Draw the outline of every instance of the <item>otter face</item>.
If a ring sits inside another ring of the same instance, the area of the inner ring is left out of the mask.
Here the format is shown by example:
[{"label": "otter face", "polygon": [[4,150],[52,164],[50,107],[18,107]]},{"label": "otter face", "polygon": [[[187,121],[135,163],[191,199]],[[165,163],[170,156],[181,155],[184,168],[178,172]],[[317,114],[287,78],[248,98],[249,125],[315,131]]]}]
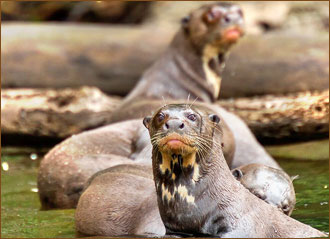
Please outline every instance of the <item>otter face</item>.
[{"label": "otter face", "polygon": [[212,136],[214,129],[221,119],[216,115],[210,114],[205,117],[205,113],[194,107],[186,104],[172,104],[163,107],[155,113],[153,117],[148,117],[144,118],[143,123],[149,131],[153,148],[153,152],[157,154],[155,157],[156,158],[160,173],[174,180],[182,173],[187,175],[191,173],[191,179],[198,181],[199,165],[199,155],[205,155],[206,149],[210,149],[212,146]]},{"label": "otter face", "polygon": [[222,2],[203,6],[199,9],[193,12],[187,17],[183,18],[182,22],[182,26],[187,36],[191,41],[194,46],[201,50],[208,46],[218,49],[218,53],[226,51],[233,44],[242,36],[244,35],[244,22],[242,10],[238,5],[226,3]]},{"label": "otter face", "polygon": [[[143,122],[146,127],[148,128],[153,144],[157,144],[158,149],[162,152],[187,154],[196,152],[198,148],[198,139],[203,134],[207,133],[203,128],[203,124],[208,122],[202,122],[206,119],[203,119],[201,112],[186,104],[172,104],[161,108],[153,117],[146,117]],[[209,121],[216,124],[221,120],[217,115],[210,114],[208,120]]]}]

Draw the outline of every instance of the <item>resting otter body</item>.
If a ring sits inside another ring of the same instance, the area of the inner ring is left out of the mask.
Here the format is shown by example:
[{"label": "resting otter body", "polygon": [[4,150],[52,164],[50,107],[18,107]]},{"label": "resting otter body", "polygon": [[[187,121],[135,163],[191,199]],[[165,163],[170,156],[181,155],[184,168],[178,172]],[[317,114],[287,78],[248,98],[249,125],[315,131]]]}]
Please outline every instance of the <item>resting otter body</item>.
[{"label": "resting otter body", "polygon": [[[143,117],[150,114],[164,104],[163,97],[167,100],[182,100],[186,101],[189,97],[198,101],[212,102],[217,98],[221,83],[220,73],[224,65],[225,55],[230,47],[242,34],[243,17],[239,6],[223,3],[217,3],[204,6],[194,11],[184,20],[181,28],[165,55],[156,62],[144,75],[142,80],[113,115],[113,122]],[[151,147],[147,132],[142,126],[140,121],[136,120],[103,127],[76,135],[64,141],[49,152],[42,161],[38,173],[38,184],[40,200],[44,209],[55,208],[71,208],[75,207],[84,184],[91,175],[106,168],[119,164],[137,161],[136,157],[141,160],[151,158]],[[251,163],[261,163],[272,167],[279,168],[278,164],[272,159],[257,141],[243,121],[234,115],[219,107],[208,105],[222,117],[224,152],[226,159],[232,168]],[[199,102],[202,106],[206,105]]]},{"label": "resting otter body", "polygon": [[127,164],[137,162],[142,163],[145,161],[150,164],[151,150],[148,133],[144,128],[140,120],[132,120],[130,121],[114,124],[89,131],[70,137],[52,149],[42,160],[39,167],[38,176],[38,191],[42,209],[61,208],[75,208],[83,188],[89,177],[101,170],[120,164]]},{"label": "resting otter body", "polygon": [[246,188],[252,193],[263,200],[279,209],[284,213],[289,216],[290,216],[294,208],[296,201],[295,193],[293,183],[292,185],[292,180],[284,171],[263,165],[257,164],[250,164],[248,165],[244,165],[232,170],[232,172],[235,178],[242,183],[242,185]]},{"label": "resting otter body", "polygon": [[220,118],[208,110],[185,105],[168,105],[157,111],[153,117],[145,117],[144,123],[148,129],[153,147],[152,158],[153,171],[159,209],[162,220],[168,232],[181,234],[185,233],[189,235],[232,237],[320,237],[325,235],[318,230],[294,220],[252,194],[237,181],[231,173],[222,153],[221,146],[216,142],[221,142],[222,133],[218,123]]},{"label": "resting otter body", "polygon": [[136,165],[132,164],[124,165],[115,166],[99,172],[90,179],[83,193],[80,198],[75,215],[76,230],[79,235],[102,236],[121,236],[130,235],[161,236],[165,234],[165,228],[161,220],[157,204],[151,165]]}]

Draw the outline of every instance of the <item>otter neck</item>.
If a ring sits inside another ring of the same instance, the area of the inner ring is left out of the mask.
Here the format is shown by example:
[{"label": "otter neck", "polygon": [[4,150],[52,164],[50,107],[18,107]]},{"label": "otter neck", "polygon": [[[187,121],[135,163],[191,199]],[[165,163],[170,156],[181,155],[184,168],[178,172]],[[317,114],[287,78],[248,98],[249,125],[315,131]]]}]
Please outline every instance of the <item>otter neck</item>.
[{"label": "otter neck", "polygon": [[[199,160],[198,155],[186,157],[183,157],[181,167],[173,168],[175,170],[170,171],[171,163],[166,163],[167,158],[156,150],[153,151],[153,168],[159,208],[162,219],[167,229],[173,232],[182,232],[195,235],[223,235],[232,230],[230,222],[228,220],[228,216],[241,213],[236,211],[242,199],[232,196],[232,191],[239,195],[240,188],[239,183],[232,175],[223,156],[222,151],[216,149],[206,156],[209,160]],[[176,173],[174,178],[171,173]]]},{"label": "otter neck", "polygon": [[207,92],[210,102],[214,102],[219,96],[221,84],[221,78],[222,72],[224,68],[225,62],[225,58],[226,50],[223,50],[210,44],[205,44],[202,46],[194,46],[190,40],[186,36],[186,35],[182,29],[176,34],[170,46],[169,50],[173,56],[173,58],[179,71],[188,78],[187,80],[196,84],[200,88]]}]

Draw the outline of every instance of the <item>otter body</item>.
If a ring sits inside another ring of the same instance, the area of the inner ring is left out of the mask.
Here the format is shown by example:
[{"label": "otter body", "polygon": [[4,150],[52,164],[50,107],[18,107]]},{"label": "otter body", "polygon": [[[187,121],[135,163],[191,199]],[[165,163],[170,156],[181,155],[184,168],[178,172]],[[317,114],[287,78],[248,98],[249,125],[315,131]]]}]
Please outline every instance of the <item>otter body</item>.
[{"label": "otter body", "polygon": [[295,193],[293,184],[291,179],[284,171],[263,165],[257,164],[248,164],[232,170],[234,177],[246,188],[252,193],[261,199],[277,208],[287,215],[290,216],[294,208],[296,201]]},{"label": "otter body", "polygon": [[161,236],[165,234],[165,228],[161,220],[157,204],[156,196],[153,184],[152,171],[151,165],[137,165],[131,164],[127,165],[123,164],[99,172],[90,179],[84,191],[79,200],[75,214],[75,218],[76,230],[79,235],[100,236],[123,236],[128,235]]},{"label": "otter body", "polygon": [[53,148],[43,159],[40,164],[38,174],[38,191],[42,209],[61,208],[75,208],[81,193],[88,178],[97,172],[116,165],[147,161],[150,165],[151,150],[148,133],[144,128],[140,120],[133,120],[103,127],[72,136]]},{"label": "otter body", "polygon": [[157,199],[161,217],[167,231],[176,234],[184,233],[195,236],[240,237],[320,237],[325,235],[316,229],[301,223],[287,216],[272,206],[252,194],[237,181],[231,173],[222,153],[222,147],[216,142],[221,142],[222,134],[218,116],[209,110],[185,105],[168,105],[158,110],[152,117],[145,117],[144,124],[148,128],[153,147],[152,160],[154,178],[157,195]]}]

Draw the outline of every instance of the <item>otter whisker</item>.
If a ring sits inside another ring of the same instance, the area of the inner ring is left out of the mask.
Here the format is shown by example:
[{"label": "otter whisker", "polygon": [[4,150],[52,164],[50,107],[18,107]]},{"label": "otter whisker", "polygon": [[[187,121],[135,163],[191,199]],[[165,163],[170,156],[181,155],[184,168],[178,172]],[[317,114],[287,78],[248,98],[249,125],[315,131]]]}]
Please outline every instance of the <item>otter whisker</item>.
[{"label": "otter whisker", "polygon": [[164,106],[168,105],[163,95],[162,97],[164,105]]},{"label": "otter whisker", "polygon": [[192,105],[197,101],[198,97],[199,96],[197,96],[194,101],[190,104],[189,108],[191,108]]},{"label": "otter whisker", "polygon": [[187,101],[186,108],[190,108],[188,104],[189,104],[190,97],[190,93],[189,92],[187,99]]}]

